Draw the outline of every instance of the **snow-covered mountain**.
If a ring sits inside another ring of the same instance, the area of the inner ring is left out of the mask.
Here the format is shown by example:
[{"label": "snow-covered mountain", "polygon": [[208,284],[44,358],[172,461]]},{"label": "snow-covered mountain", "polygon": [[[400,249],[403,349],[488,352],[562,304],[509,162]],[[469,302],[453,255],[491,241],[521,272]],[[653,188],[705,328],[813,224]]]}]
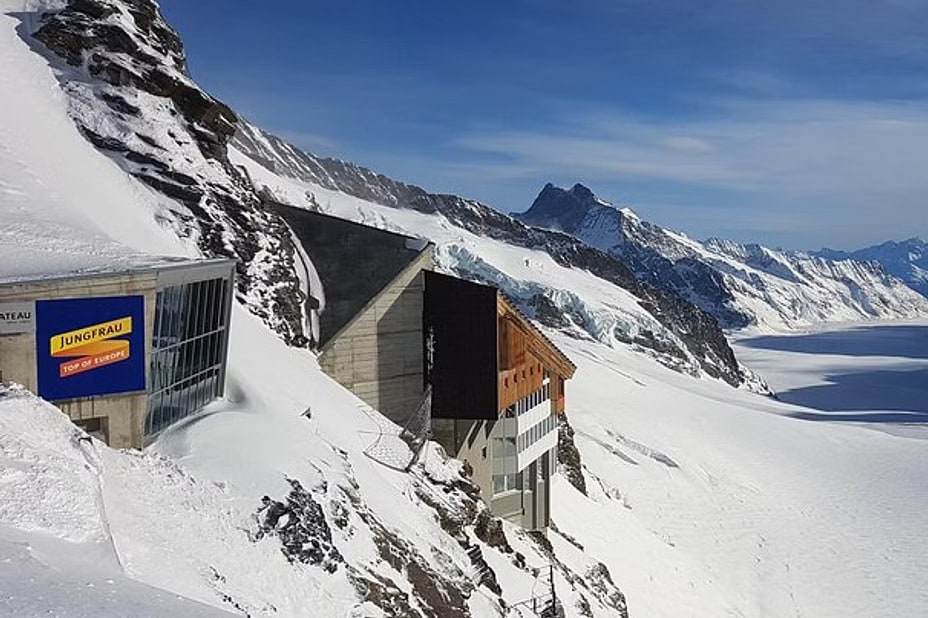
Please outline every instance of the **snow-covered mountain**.
[{"label": "snow-covered mountain", "polygon": [[928,297],[928,242],[915,237],[902,241],[888,241],[884,243],[852,251],[844,251],[828,249],[822,249],[811,254],[831,260],[854,260],[864,262],[877,262],[888,272],[902,280],[911,288]]},{"label": "snow-covered mountain", "polygon": [[[428,238],[438,244],[438,266],[463,277],[494,284],[519,303],[521,310],[551,326],[610,344],[631,344],[673,368],[692,374],[704,373],[738,386],[746,381],[757,386],[757,380],[739,365],[715,319],[678,296],[639,280],[618,259],[565,233],[528,226],[482,203],[454,195],[429,193],[420,187],[400,182],[345,161],[315,157],[247,123],[241,123],[230,145],[230,159],[245,171],[264,198],[310,209],[321,209],[345,218]],[[593,278],[587,284],[564,285],[592,274]]]},{"label": "snow-covered mountain", "polygon": [[[242,260],[231,334],[227,397],[188,422],[167,431],[146,451],[114,451],[78,431],[58,410],[13,386],[0,389],[0,616],[312,616],[468,618],[530,616],[525,606],[549,564],[567,617],[667,616],[837,616],[851,608],[863,615],[914,615],[928,603],[925,545],[908,541],[924,537],[924,493],[925,457],[920,441],[833,423],[797,421],[807,411],[729,385],[742,383],[743,373],[714,318],[675,295],[638,280],[620,260],[568,234],[531,227],[469,199],[428,193],[348,163],[314,157],[250,127],[185,74],[181,42],[150,1],[146,0],[25,0],[0,0],[0,93],[0,135],[0,264],[90,270],[110,260],[131,262],[147,255],[232,255]],[[263,206],[272,199],[434,239],[441,268],[501,286],[579,366],[567,394],[572,427],[562,424],[549,534],[528,534],[490,515],[454,462],[433,446],[410,474],[382,467],[364,453],[376,437],[397,443],[398,428],[324,375],[303,342],[299,281],[291,269],[295,251],[284,223]]]},{"label": "snow-covered mountain", "polygon": [[517,217],[525,223],[566,232],[620,259],[641,279],[685,298],[716,317],[725,328],[756,326],[777,329],[803,327],[823,322],[908,317],[928,314],[928,302],[877,264],[844,258],[837,260],[822,256],[715,239],[700,242],[641,219],[630,208],[616,208],[579,183],[569,190],[547,184],[528,210]]},{"label": "snow-covered mountain", "polygon": [[[188,238],[206,255],[238,258],[239,298],[287,340],[298,345],[306,341],[302,320],[299,283],[294,273],[295,247],[283,221],[272,212],[263,208],[254,188],[228,160],[226,146],[239,121],[234,111],[202,90],[188,75],[183,46],[176,32],[164,22],[155,3],[149,1],[121,2],[90,0],[67,3],[43,14],[25,12],[20,30],[40,53],[44,53],[58,69],[56,75],[67,98],[68,112],[85,138],[136,179],[169,199],[168,205],[160,210],[157,217],[182,238]],[[63,3],[48,2],[49,8]]]},{"label": "snow-covered mountain", "polygon": [[[237,257],[240,261],[239,298],[291,343],[301,344],[306,341],[299,281],[293,268],[295,247],[283,221],[263,204],[268,199],[286,199],[268,192],[269,181],[254,182],[242,161],[230,161],[229,148],[277,176],[307,183],[297,196],[287,196],[286,202],[311,207],[315,187],[337,191],[379,205],[407,208],[440,216],[461,229],[511,245],[544,251],[562,266],[585,270],[635,296],[635,304],[604,321],[591,318],[591,306],[557,293],[559,285],[516,290],[502,281],[503,290],[520,300],[523,309],[532,314],[539,310],[556,320],[604,340],[630,342],[683,371],[707,373],[737,386],[745,377],[715,320],[680,298],[639,280],[618,260],[566,234],[530,228],[482,204],[456,196],[430,194],[417,187],[392,180],[355,165],[305,154],[243,122],[229,107],[209,96],[187,75],[182,43],[149,1],[129,4],[93,0],[72,3],[23,25],[60,69],[56,74],[67,96],[69,113],[85,137],[129,174],[171,200],[172,206],[162,209],[159,216],[181,236],[191,238],[206,255]],[[455,270],[463,274],[465,260],[458,260]],[[427,237],[429,230],[407,230]]]}]

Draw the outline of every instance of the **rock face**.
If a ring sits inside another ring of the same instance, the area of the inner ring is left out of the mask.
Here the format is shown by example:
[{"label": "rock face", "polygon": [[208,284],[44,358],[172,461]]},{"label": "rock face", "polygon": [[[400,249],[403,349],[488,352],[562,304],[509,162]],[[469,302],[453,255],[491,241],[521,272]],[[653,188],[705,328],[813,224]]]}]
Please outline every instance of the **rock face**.
[{"label": "rock face", "polygon": [[875,318],[909,317],[928,313],[928,304],[877,264],[852,261],[846,255],[830,254],[840,260],[764,247],[756,244],[745,245],[718,239],[700,242],[640,219],[631,209],[613,207],[580,183],[568,190],[548,184],[542,190],[528,211],[516,216],[523,223],[567,233],[617,258],[642,280],[687,300],[714,316],[723,327],[733,329],[754,325],[791,328],[829,321]]},{"label": "rock face", "polygon": [[928,297],[928,242],[916,237],[901,242],[891,241],[849,252],[823,249],[812,254],[830,260],[849,260],[873,262],[879,263],[886,271],[902,280],[911,288]]},{"label": "rock face", "polygon": [[85,137],[135,178],[175,201],[156,216],[182,236],[191,239],[205,255],[238,258],[238,297],[290,343],[300,345],[305,342],[301,289],[293,267],[295,251],[285,223],[276,215],[266,210],[249,180],[228,161],[227,146],[240,120],[229,107],[205,93],[188,77],[183,46],[176,32],[164,21],[156,4],[148,0],[73,0],[61,11],[44,14],[33,36],[50,51],[65,93],[69,96],[70,114]]},{"label": "rock face", "polygon": [[[562,265],[585,270],[630,292],[640,299],[641,306],[682,343],[683,349],[677,344],[644,337],[634,343],[653,349],[672,365],[692,356],[706,373],[735,385],[743,383],[742,372],[715,318],[674,294],[640,280],[617,258],[566,233],[529,226],[484,204],[454,195],[429,193],[417,186],[403,183],[348,162],[318,157],[302,151],[247,123],[241,123],[231,145],[248,157],[281,176],[287,176],[389,207],[411,209],[425,213],[440,213],[452,224],[479,235],[521,247],[545,251]],[[533,315],[537,306],[538,318],[550,324],[563,323],[563,317],[548,304],[532,296],[519,305]],[[503,292],[513,292],[502,285]]]}]

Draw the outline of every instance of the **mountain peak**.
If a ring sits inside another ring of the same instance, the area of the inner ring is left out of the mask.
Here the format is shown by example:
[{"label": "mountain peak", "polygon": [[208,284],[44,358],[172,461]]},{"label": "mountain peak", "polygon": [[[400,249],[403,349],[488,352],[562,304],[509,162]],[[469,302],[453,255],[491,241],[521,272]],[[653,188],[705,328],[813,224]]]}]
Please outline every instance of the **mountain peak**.
[{"label": "mountain peak", "polygon": [[598,198],[588,187],[578,182],[569,190],[559,187],[549,182],[543,188],[530,207],[526,212],[515,216],[527,224],[566,231],[570,233],[576,226],[591,210],[606,207],[618,215],[617,211],[607,202]]},{"label": "mountain peak", "polygon": [[580,199],[588,199],[593,200],[597,199],[595,195],[591,189],[580,183],[577,183],[570,189],[570,193]]}]

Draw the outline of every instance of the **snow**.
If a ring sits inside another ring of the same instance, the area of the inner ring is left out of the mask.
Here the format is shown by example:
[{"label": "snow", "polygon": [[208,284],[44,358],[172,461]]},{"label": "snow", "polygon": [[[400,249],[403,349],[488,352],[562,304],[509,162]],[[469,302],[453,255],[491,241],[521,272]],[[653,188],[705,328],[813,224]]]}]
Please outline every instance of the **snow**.
[{"label": "snow", "polygon": [[15,32],[22,22],[15,16],[36,3],[12,0],[0,1],[0,92],[16,94],[4,97],[0,123],[0,261],[3,281],[41,276],[57,272],[91,272],[151,264],[153,255],[190,256],[195,254],[172,232],[152,224],[155,214],[167,207],[167,200],[129,177],[81,136],[67,114],[67,101],[46,61],[32,50]]},{"label": "snow", "polygon": [[0,526],[0,615],[21,618],[98,618],[105,616],[143,618],[160,618],[166,616],[181,616],[193,618],[230,618],[236,615],[182,598],[173,593],[151,587],[128,578],[122,571],[107,548],[85,544],[75,545],[60,539],[24,533]]},{"label": "snow", "polygon": [[[926,441],[888,434],[876,420],[863,427],[802,420],[813,411],[744,392],[677,375],[634,354],[557,336],[556,341],[579,365],[568,389],[569,415],[577,433],[577,443],[589,473],[590,500],[560,480],[552,500],[554,522],[588,549],[590,555],[607,563],[628,597],[631,616],[649,616],[701,616],[895,616],[919,614],[928,602],[928,547],[918,541],[928,532],[923,510],[928,501]],[[822,358],[810,349],[803,355],[766,349],[765,368],[786,367],[796,384],[820,374]],[[908,340],[906,325],[883,325],[882,341],[899,347]],[[870,328],[838,331],[845,346],[868,345]],[[845,369],[856,363],[861,373],[872,369],[871,358],[845,356]],[[925,371],[924,351],[915,363]],[[648,449],[628,448],[630,440]],[[924,392],[925,381],[912,384]],[[887,348],[882,358],[894,356]]]},{"label": "snow", "polygon": [[[921,515],[928,493],[922,481],[928,470],[924,441],[837,422],[809,422],[796,416],[809,410],[669,371],[637,353],[552,334],[579,368],[569,387],[569,412],[586,469],[589,497],[582,496],[562,478],[555,478],[552,505],[556,527],[583,547],[582,552],[555,531],[548,534],[560,557],[582,570],[583,561],[603,560],[628,598],[631,616],[760,616],[842,616],[849,607],[866,616],[916,615],[928,600],[928,547],[910,540],[924,538],[928,525]],[[78,431],[49,407],[31,398],[0,398],[0,446],[5,474],[0,526],[10,559],[27,562],[9,532],[65,540],[88,555],[104,552],[109,533],[123,573],[117,586],[125,595],[124,577],[215,606],[217,593],[203,573],[221,572],[224,591],[259,616],[262,603],[274,603],[279,615],[300,615],[299,607],[324,607],[339,615],[359,606],[340,577],[289,566],[271,542],[251,543],[243,531],[261,495],[285,492],[285,476],[301,478],[308,487],[325,479],[334,486],[354,478],[368,507],[389,527],[422,548],[435,544],[459,561],[461,551],[409,497],[412,477],[383,468],[362,454],[384,421],[319,372],[310,354],[285,347],[256,320],[238,309],[234,318],[230,400],[164,434],[149,454],[121,453],[74,439]],[[512,602],[529,597],[536,580],[494,550],[483,549]],[[69,567],[72,552],[52,550],[49,564],[64,564],[52,573],[59,581],[100,584],[101,577]],[[361,527],[341,549],[356,564],[371,558],[370,541]],[[765,351],[768,362],[781,353],[796,377],[804,365],[814,377],[819,359],[811,352],[800,362],[793,352]],[[888,346],[906,346],[908,325],[881,325],[886,346],[877,358],[892,357]],[[456,474],[430,448],[425,467],[438,477]],[[866,329],[842,330],[844,350],[867,343]],[[510,529],[510,542],[536,566],[545,563],[536,553]],[[130,598],[140,603],[158,591],[147,588]],[[569,595],[569,583],[558,579],[559,590]],[[254,358],[275,358],[276,363],[254,363]],[[36,496],[21,491],[49,488]],[[311,419],[301,415],[311,401]],[[870,359],[857,355],[864,369]],[[481,594],[473,602],[490,604]]]},{"label": "snow", "polygon": [[[311,207],[307,188],[327,213],[434,239],[443,268],[461,268],[525,293],[545,292],[584,317],[586,332],[599,333],[599,341],[549,334],[579,367],[568,387],[568,410],[585,466],[588,498],[558,477],[553,484],[551,544],[564,564],[581,576],[602,560],[628,598],[632,617],[915,616],[928,607],[928,534],[924,412],[924,324],[894,325],[741,342],[736,350],[780,392],[781,402],[674,372],[612,339],[614,329],[658,328],[631,295],[588,274],[564,268],[546,256],[467,233],[435,215],[390,209],[279,177],[232,151],[233,160],[292,203]],[[87,438],[56,409],[15,388],[0,390],[0,614],[18,616],[219,616],[238,607],[254,616],[379,615],[375,607],[360,600],[343,563],[332,573],[312,564],[289,563],[276,537],[255,538],[262,497],[284,500],[294,479],[322,506],[329,523],[342,516],[346,527],[332,526],[333,543],[350,567],[390,579],[405,592],[412,588],[409,578],[381,557],[377,535],[394,534],[409,560],[421,559],[459,587],[471,585],[472,568],[462,547],[442,530],[419,491],[439,500],[452,499],[427,479],[454,480],[460,468],[432,445],[426,450],[422,470],[409,475],[383,467],[364,453],[373,441],[398,429],[323,374],[310,352],[289,348],[238,305],[233,314],[227,398],[161,435],[146,452],[115,451]],[[156,223],[160,209],[178,207],[135,182],[83,140],[68,117],[67,105],[49,66],[15,35],[16,13],[33,4],[2,0],[0,15],[0,86],[7,96],[0,117],[0,255],[6,276],[31,276],[54,270],[85,270],[162,255],[195,255],[193,248]],[[494,569],[509,604],[529,598],[538,580],[506,555],[472,539]],[[546,566],[547,558],[526,535],[506,525],[507,539],[532,567]],[[866,390],[846,390],[865,374],[887,379],[889,370],[907,382],[866,383],[867,390],[901,395],[888,406],[865,399]],[[487,589],[476,589],[466,601],[474,616],[497,616],[502,611]],[[558,570],[554,582],[575,617],[580,585]],[[816,411],[793,404],[812,404],[808,388],[830,384]],[[904,424],[880,415],[903,413],[917,418]],[[593,598],[596,616],[616,615]]]},{"label": "snow", "polygon": [[814,412],[796,412],[796,416],[805,420],[849,423],[904,436],[928,438],[928,321],[898,321],[890,323],[842,324],[807,333],[784,335],[772,335],[739,339],[734,349],[740,358],[766,377],[780,400],[813,409]]}]

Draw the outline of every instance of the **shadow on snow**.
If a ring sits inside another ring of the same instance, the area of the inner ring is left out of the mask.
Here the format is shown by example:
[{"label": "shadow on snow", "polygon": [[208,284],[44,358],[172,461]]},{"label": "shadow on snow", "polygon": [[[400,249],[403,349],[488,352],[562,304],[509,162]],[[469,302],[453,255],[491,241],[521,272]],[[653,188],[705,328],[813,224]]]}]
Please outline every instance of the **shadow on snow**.
[{"label": "shadow on snow", "polygon": [[[777,394],[778,399],[785,402],[822,411],[822,413],[810,412],[796,412],[791,417],[807,420],[883,423],[928,423],[928,367],[914,370],[875,370],[831,375],[827,376],[829,383],[783,391]],[[830,411],[843,413],[829,414]]]},{"label": "shadow on snow", "polygon": [[742,340],[738,344],[752,348],[815,354],[824,354],[858,356],[884,356],[917,359],[928,359],[928,325],[894,325],[890,326],[868,326],[836,331],[830,331],[806,335],[771,335]]}]

